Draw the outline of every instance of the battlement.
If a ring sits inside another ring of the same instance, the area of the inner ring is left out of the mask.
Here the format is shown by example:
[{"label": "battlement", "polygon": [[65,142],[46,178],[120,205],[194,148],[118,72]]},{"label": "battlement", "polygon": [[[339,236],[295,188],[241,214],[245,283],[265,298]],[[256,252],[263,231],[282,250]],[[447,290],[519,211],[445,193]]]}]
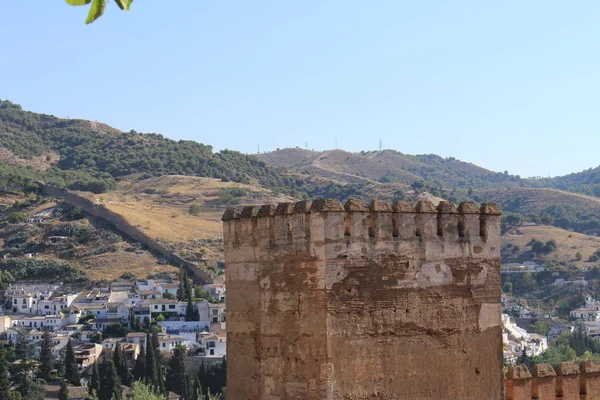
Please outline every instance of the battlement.
[{"label": "battlement", "polygon": [[457,206],[443,201],[436,207],[429,201],[389,203],[375,199],[368,205],[359,200],[349,200],[344,204],[334,199],[315,200],[228,209],[223,216],[226,271],[228,287],[228,396],[237,399],[391,399],[499,399],[503,398],[500,293],[500,210],[495,203],[484,203],[480,208],[468,201]]},{"label": "battlement", "polygon": [[510,366],[508,370],[505,383],[506,393],[506,400],[566,400],[570,399],[577,400],[591,400],[600,398],[600,364],[592,360],[582,362],[578,365],[572,362],[559,363],[555,370],[550,364],[540,364],[534,365],[532,373],[523,365]]},{"label": "battlement", "polygon": [[[382,200],[374,200],[367,206],[362,200],[348,200],[344,205],[336,199],[321,199],[311,202],[305,201],[238,208],[229,208],[222,217],[225,224],[225,235],[229,235],[233,238],[232,245],[234,249],[250,242],[257,243],[267,241],[270,246],[275,246],[303,238],[309,242],[315,230],[324,229],[328,232],[328,239],[369,240],[376,245],[378,241],[409,241],[423,245],[427,242],[446,244],[445,253],[450,254],[463,255],[465,248],[461,244],[468,242],[479,245],[497,241],[500,235],[498,221],[501,213],[497,203],[483,203],[480,208],[471,202],[463,202],[457,207],[451,203],[441,201],[436,208],[430,201],[420,201],[414,206],[406,201],[398,201],[391,205]],[[449,247],[452,242],[456,247],[453,251]],[[315,222],[324,219],[324,224]]]}]

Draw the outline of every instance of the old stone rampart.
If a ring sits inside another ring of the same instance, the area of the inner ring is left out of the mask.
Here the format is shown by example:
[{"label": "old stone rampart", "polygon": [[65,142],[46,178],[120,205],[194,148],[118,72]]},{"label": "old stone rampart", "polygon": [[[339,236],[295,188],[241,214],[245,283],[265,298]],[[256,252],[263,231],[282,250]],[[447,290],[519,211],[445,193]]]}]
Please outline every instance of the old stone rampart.
[{"label": "old stone rampart", "polygon": [[500,306],[500,210],[496,204],[484,203],[480,208],[468,202],[455,206],[444,201],[436,207],[429,201],[420,201],[414,206],[404,200],[393,204],[375,200],[368,205],[361,201],[351,200],[342,205],[337,199],[322,199],[228,210],[223,216],[228,297],[227,312],[228,396],[235,400],[336,399],[450,399],[503,399],[501,310]]},{"label": "old stone rampart", "polygon": [[570,362],[560,363],[555,370],[550,364],[543,364],[535,365],[531,373],[525,365],[510,366],[505,381],[506,400],[600,400],[600,364],[594,361],[584,361],[580,365]]},{"label": "old stone rampart", "polygon": [[186,268],[189,276],[194,279],[203,283],[208,283],[212,282],[212,276],[206,271],[202,269],[197,265],[184,259],[177,255],[157,241],[149,236],[137,227],[132,225],[124,218],[120,215],[112,211],[102,204],[96,204],[87,198],[67,189],[45,184],[41,184],[41,189],[42,193],[48,196],[63,199],[71,205],[79,207],[87,213],[95,217],[100,218],[110,223],[119,231],[134,240],[139,242],[153,251],[158,253],[168,260],[176,265]]}]

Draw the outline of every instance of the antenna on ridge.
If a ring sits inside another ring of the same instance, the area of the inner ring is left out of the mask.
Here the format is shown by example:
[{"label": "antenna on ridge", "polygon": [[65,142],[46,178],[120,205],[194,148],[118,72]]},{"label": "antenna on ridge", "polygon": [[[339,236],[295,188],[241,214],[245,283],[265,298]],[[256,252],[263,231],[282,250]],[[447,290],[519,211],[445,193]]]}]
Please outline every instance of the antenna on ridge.
[{"label": "antenna on ridge", "polygon": [[260,146],[258,143],[257,148],[257,154],[260,154]]},{"label": "antenna on ridge", "polygon": [[305,145],[305,149],[308,149],[308,143],[306,140]]},{"label": "antenna on ridge", "polygon": [[381,153],[382,149],[382,141],[380,138],[379,143],[379,150]]}]

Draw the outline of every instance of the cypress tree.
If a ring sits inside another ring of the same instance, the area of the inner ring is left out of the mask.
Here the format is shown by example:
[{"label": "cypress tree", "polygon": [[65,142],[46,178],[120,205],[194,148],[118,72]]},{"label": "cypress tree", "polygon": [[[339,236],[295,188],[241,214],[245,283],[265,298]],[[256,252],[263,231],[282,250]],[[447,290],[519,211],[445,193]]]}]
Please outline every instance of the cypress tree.
[{"label": "cypress tree", "polygon": [[100,386],[97,395],[99,400],[121,400],[122,395],[121,383],[116,371],[113,361],[109,360],[102,363],[100,366],[99,374],[100,378]]},{"label": "cypress tree", "polygon": [[50,333],[46,330],[43,335],[43,340],[42,340],[40,356],[39,376],[46,381],[50,380],[50,374],[52,369],[53,357],[51,351],[52,345]]},{"label": "cypress tree", "polygon": [[187,299],[187,303],[185,319],[187,321],[193,321],[197,320],[196,316],[197,312],[195,311],[191,296]]},{"label": "cypress tree", "polygon": [[167,372],[166,389],[182,396],[187,396],[186,379],[186,375],[184,359],[185,351],[183,347],[179,346],[174,349],[172,357],[169,360]]},{"label": "cypress tree", "polygon": [[198,375],[195,378],[193,391],[193,395],[191,399],[192,400],[203,400],[204,396],[202,392],[202,389]]},{"label": "cypress tree", "polygon": [[132,377],[127,364],[127,361],[119,343],[116,343],[113,355],[113,360],[117,373],[119,376],[122,384],[127,386],[131,385]]},{"label": "cypress tree", "polygon": [[152,386],[153,390],[158,390],[157,367],[155,353],[155,351],[150,333],[148,331],[146,341],[146,348],[145,371],[144,376],[147,384]]},{"label": "cypress tree", "polygon": [[34,351],[33,347],[33,343],[29,343],[25,338],[23,334],[21,334],[15,346],[15,355],[19,363],[11,369],[12,382],[17,386],[17,390],[24,396],[28,396],[34,389],[34,383],[30,376],[34,368],[32,356]]},{"label": "cypress tree", "polygon": [[179,287],[177,293],[177,300],[180,301],[184,301],[185,299],[186,292],[185,285],[186,278],[184,274],[184,270],[181,266],[179,273]]},{"label": "cypress tree", "polygon": [[[191,399],[191,390],[189,385],[189,381],[187,377],[188,376],[184,376],[184,391],[183,396],[185,400],[187,400]],[[168,385],[168,381],[167,379],[167,383]]]},{"label": "cypress tree", "polygon": [[190,298],[192,297],[191,292],[191,286],[190,286],[188,277],[187,272],[184,268],[183,271],[184,282],[183,286],[185,293],[186,298]]},{"label": "cypress tree", "polygon": [[145,354],[145,350],[143,346],[141,346],[141,350],[136,360],[134,368],[134,381],[144,380],[145,376],[145,361],[146,357]]},{"label": "cypress tree", "polygon": [[8,379],[8,361],[6,357],[6,351],[4,347],[0,347],[0,399],[8,399],[11,387],[11,385]]},{"label": "cypress tree", "polygon": [[72,344],[71,339],[69,339],[67,346],[65,358],[65,379],[72,385],[77,386],[81,386],[81,380],[76,361],[75,355]]},{"label": "cypress tree", "polygon": [[201,395],[203,396],[206,391],[208,390],[209,386],[209,381],[207,372],[203,360],[200,364],[198,373],[197,378],[198,378]]},{"label": "cypress tree", "polygon": [[64,379],[61,383],[60,392],[59,390],[58,399],[61,400],[69,400],[69,391],[67,383]]},{"label": "cypress tree", "polygon": [[162,356],[160,350],[160,346],[157,332],[153,332],[151,339],[152,349],[153,347],[156,369],[155,367],[156,372],[157,390],[158,393],[165,393],[165,385],[163,373],[163,363]]},{"label": "cypress tree", "polygon": [[96,395],[98,392],[100,385],[100,381],[98,368],[98,364],[96,361],[93,366],[91,379],[88,385],[88,393],[91,395]]}]

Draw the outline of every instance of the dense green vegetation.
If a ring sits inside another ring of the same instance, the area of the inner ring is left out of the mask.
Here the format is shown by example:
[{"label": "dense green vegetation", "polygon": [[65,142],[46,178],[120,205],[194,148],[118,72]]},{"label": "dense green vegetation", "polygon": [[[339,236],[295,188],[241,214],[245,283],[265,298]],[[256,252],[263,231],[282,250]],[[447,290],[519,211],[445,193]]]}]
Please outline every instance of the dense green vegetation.
[{"label": "dense green vegetation", "polygon": [[554,204],[542,209],[539,213],[524,215],[521,212],[522,207],[529,200],[522,196],[517,196],[502,204],[503,212],[503,231],[524,221],[528,221],[542,224],[556,226],[561,228],[578,232],[586,232],[592,230],[600,229],[600,216],[595,212],[580,208],[567,204]]},{"label": "dense green vegetation", "polygon": [[600,361],[600,341],[594,339],[590,337],[584,332],[583,328],[579,328],[576,332],[567,332],[560,335],[552,342],[550,347],[539,356],[530,357],[524,354],[519,357],[518,363],[526,364],[528,368],[532,368],[534,364],[549,363],[556,367],[560,362],[573,361],[579,362],[580,361],[591,360]]},{"label": "dense green vegetation", "polygon": [[142,134],[133,130],[123,133],[101,125],[84,121],[57,118],[53,116],[24,111],[20,106],[9,101],[0,101],[0,144],[20,158],[42,157],[52,151],[60,155],[59,161],[44,173],[23,167],[9,167],[0,163],[0,185],[3,180],[10,186],[22,187],[30,181],[41,179],[51,183],[76,189],[97,192],[104,192],[114,187],[116,179],[133,174],[138,174],[144,177],[167,175],[191,175],[216,178],[243,183],[257,183],[263,186],[291,193],[306,190],[305,180],[284,173],[251,156],[229,150],[214,153],[211,146],[187,140],[174,141],[155,133]]},{"label": "dense green vegetation", "polygon": [[82,272],[75,267],[67,263],[49,259],[4,259],[0,261],[0,270],[4,273],[9,272],[12,277],[16,280],[26,280],[30,279],[54,281],[60,280],[63,281],[74,281],[82,279]]},{"label": "dense green vegetation", "polygon": [[527,180],[528,186],[539,187],[547,187],[562,190],[581,193],[593,196],[600,197],[600,167],[590,168],[581,172],[569,174],[561,177],[532,179]]}]

